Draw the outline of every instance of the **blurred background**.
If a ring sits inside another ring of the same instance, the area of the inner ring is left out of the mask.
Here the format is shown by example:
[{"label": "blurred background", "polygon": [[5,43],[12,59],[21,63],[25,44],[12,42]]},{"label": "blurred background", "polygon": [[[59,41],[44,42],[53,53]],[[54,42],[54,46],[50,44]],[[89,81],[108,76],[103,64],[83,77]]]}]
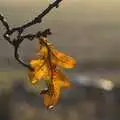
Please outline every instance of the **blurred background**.
[{"label": "blurred background", "polygon": [[[13,56],[13,48],[6,42],[2,36],[5,30],[0,22],[0,120],[35,120],[33,119],[50,120],[120,120],[119,110],[120,112],[120,84],[119,80],[120,76],[120,43],[120,32],[120,0],[63,0],[58,9],[53,9],[44,19],[41,25],[38,24],[31,27],[24,32],[24,34],[29,33],[35,33],[39,30],[43,30],[47,28],[51,28],[53,35],[49,37],[50,41],[61,51],[73,57],[77,60],[77,66],[72,70],[65,70],[65,72],[73,83],[73,87],[69,90],[62,91],[62,95],[61,99],[56,107],[56,111],[52,112],[45,110],[42,104],[42,99],[38,92],[39,88],[37,88],[34,93],[30,91],[30,86],[26,84],[27,78],[27,70],[18,63],[16,61]],[[0,0],[0,12],[4,15],[8,22],[11,27],[16,27],[24,24],[32,19],[45,9],[50,3],[48,0]],[[36,49],[37,45],[37,39],[31,42],[26,39],[21,46],[20,53],[23,59],[26,60],[30,58],[35,56]],[[16,33],[12,36],[15,37]],[[41,84],[41,88],[43,87]]]}]

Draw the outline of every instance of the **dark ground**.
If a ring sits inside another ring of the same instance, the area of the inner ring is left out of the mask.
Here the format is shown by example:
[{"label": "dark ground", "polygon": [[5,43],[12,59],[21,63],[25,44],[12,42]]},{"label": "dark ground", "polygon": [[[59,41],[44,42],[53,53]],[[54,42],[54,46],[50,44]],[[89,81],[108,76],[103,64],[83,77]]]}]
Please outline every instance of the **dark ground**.
[{"label": "dark ground", "polygon": [[120,108],[120,88],[116,86],[114,88],[112,91],[106,91],[102,89],[95,87],[89,86],[85,86],[81,84],[80,85],[74,82],[72,88],[69,90],[63,90],[62,92],[62,96],[57,106],[56,107],[56,111],[47,111],[44,107],[42,103],[42,98],[38,93],[34,93],[29,91],[31,89],[26,89],[26,85],[22,79],[15,79],[13,83],[11,88],[7,89],[1,89],[0,102],[0,120],[28,120],[26,119],[32,120],[37,119],[48,120],[81,120],[79,119],[86,120],[119,120],[120,118],[119,112]]}]

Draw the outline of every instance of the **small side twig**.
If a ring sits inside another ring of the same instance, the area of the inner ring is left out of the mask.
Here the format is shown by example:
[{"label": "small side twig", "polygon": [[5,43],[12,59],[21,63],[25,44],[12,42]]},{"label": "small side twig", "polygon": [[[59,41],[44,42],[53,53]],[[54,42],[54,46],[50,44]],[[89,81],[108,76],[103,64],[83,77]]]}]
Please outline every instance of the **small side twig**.
[{"label": "small side twig", "polygon": [[[35,38],[40,38],[38,37],[43,36],[47,37],[47,36],[52,34],[50,30],[51,29],[47,29],[41,32],[42,31],[38,31],[36,34],[32,34],[22,35],[22,34],[26,28],[28,28],[38,23],[40,24],[41,23],[44,16],[45,16],[55,7],[57,8],[58,7],[60,2],[62,2],[62,0],[56,0],[56,1],[49,5],[45,10],[32,20],[29,22],[21,26],[13,28],[10,28],[9,24],[8,23],[5,19],[3,15],[0,14],[0,20],[5,28],[6,30],[3,36],[7,42],[8,41],[14,48],[14,56],[17,61],[25,67],[26,67],[31,70],[33,70],[33,69],[29,64],[23,63],[25,62],[21,60],[18,52],[18,49],[20,45],[25,39],[32,40]],[[15,38],[11,39],[11,35],[14,33],[16,32],[18,33],[17,38]]]}]

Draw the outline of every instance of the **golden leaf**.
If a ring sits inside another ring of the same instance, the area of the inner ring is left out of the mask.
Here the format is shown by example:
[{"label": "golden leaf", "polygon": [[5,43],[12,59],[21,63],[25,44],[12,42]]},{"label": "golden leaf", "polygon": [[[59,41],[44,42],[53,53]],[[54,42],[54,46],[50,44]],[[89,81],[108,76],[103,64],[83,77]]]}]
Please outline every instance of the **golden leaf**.
[{"label": "golden leaf", "polygon": [[48,67],[47,66],[44,62],[44,60],[37,59],[39,60],[32,60],[30,63],[31,65],[34,69],[34,71],[30,71],[29,69],[28,74],[29,80],[31,80],[32,84],[38,83],[36,82],[42,79],[42,78],[49,75]]},{"label": "golden leaf", "polygon": [[67,78],[62,72],[58,71],[54,73],[52,84],[53,83],[51,86],[51,89],[49,89],[49,93],[51,94],[44,94],[44,105],[47,107],[51,106],[55,106],[58,102],[59,101],[61,88],[69,88],[71,84],[68,80]]},{"label": "golden leaf", "polygon": [[40,50],[37,54],[41,56],[45,56],[44,57],[48,55],[48,50],[46,46],[42,46],[40,49]]},{"label": "golden leaf", "polygon": [[[47,107],[54,106],[58,103],[60,96],[61,88],[69,88],[71,86],[71,82],[69,82],[67,77],[59,70],[57,70],[58,66],[60,69],[60,67],[67,68],[71,68],[75,67],[76,63],[76,60],[69,56],[59,51],[50,43],[48,41],[46,38],[40,38],[41,40],[40,45],[40,49],[38,54],[36,54],[40,56],[41,57],[37,60],[34,60],[30,61],[31,66],[34,68],[34,71],[29,71],[28,74],[29,78],[32,82],[32,84],[34,84],[38,82],[39,80],[43,79],[45,82],[48,88],[48,93],[43,94],[44,101],[44,105]],[[48,53],[49,51],[49,55]]]},{"label": "golden leaf", "polygon": [[59,66],[65,68],[69,68],[67,69],[75,67],[76,63],[76,60],[73,58],[61,52],[54,48],[51,48],[51,49],[53,56],[53,63],[57,64]]},{"label": "golden leaf", "polygon": [[44,64],[44,60],[38,59],[34,59],[36,60],[31,60],[30,63],[31,67],[35,69],[35,70]]},{"label": "golden leaf", "polygon": [[48,46],[50,51],[50,55],[52,55],[52,63],[64,68],[69,68],[67,69],[75,67],[76,63],[76,60],[73,58],[57,50],[53,45],[53,44],[50,43],[47,38],[43,37],[39,40],[41,40],[45,42],[47,46],[46,46],[41,42],[40,46],[41,46],[38,54],[36,55],[42,55],[44,57],[48,56]]}]

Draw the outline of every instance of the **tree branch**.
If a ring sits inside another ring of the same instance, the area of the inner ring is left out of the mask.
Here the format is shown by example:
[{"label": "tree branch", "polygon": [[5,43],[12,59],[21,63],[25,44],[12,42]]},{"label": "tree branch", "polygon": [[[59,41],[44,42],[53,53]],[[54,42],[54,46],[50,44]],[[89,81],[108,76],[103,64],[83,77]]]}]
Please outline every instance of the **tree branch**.
[{"label": "tree branch", "polygon": [[[55,7],[57,8],[58,7],[60,2],[62,2],[62,0],[57,0],[51,4],[40,14],[32,20],[29,22],[19,27],[14,28],[10,28],[9,24],[8,24],[3,15],[0,14],[0,20],[2,23],[6,30],[3,36],[5,39],[6,40],[14,47],[14,56],[17,61],[25,67],[26,67],[31,70],[33,70],[33,68],[28,64],[24,63],[24,61],[20,60],[20,55],[19,57],[18,49],[20,45],[25,39],[32,40],[35,38],[40,38],[38,37],[43,36],[47,37],[47,36],[52,34],[50,30],[51,29],[45,29],[43,32],[39,31],[35,34],[28,34],[23,36],[22,34],[26,28],[30,27],[38,23],[41,23],[44,16],[45,16]],[[14,37],[11,41],[11,35],[15,32],[19,33],[18,34],[16,40]]]},{"label": "tree branch", "polygon": [[[6,24],[3,25],[8,28],[7,30],[7,34],[10,35],[16,31],[25,31],[23,30],[29,27],[38,23],[41,23],[42,22],[42,18],[48,14],[54,7],[57,7],[62,0],[57,0],[51,4],[40,14],[31,21],[19,27],[14,28],[13,27],[10,31],[9,26],[8,24],[4,25]],[[3,18],[4,20],[4,17]],[[6,23],[7,23],[7,22],[6,21]]]}]

